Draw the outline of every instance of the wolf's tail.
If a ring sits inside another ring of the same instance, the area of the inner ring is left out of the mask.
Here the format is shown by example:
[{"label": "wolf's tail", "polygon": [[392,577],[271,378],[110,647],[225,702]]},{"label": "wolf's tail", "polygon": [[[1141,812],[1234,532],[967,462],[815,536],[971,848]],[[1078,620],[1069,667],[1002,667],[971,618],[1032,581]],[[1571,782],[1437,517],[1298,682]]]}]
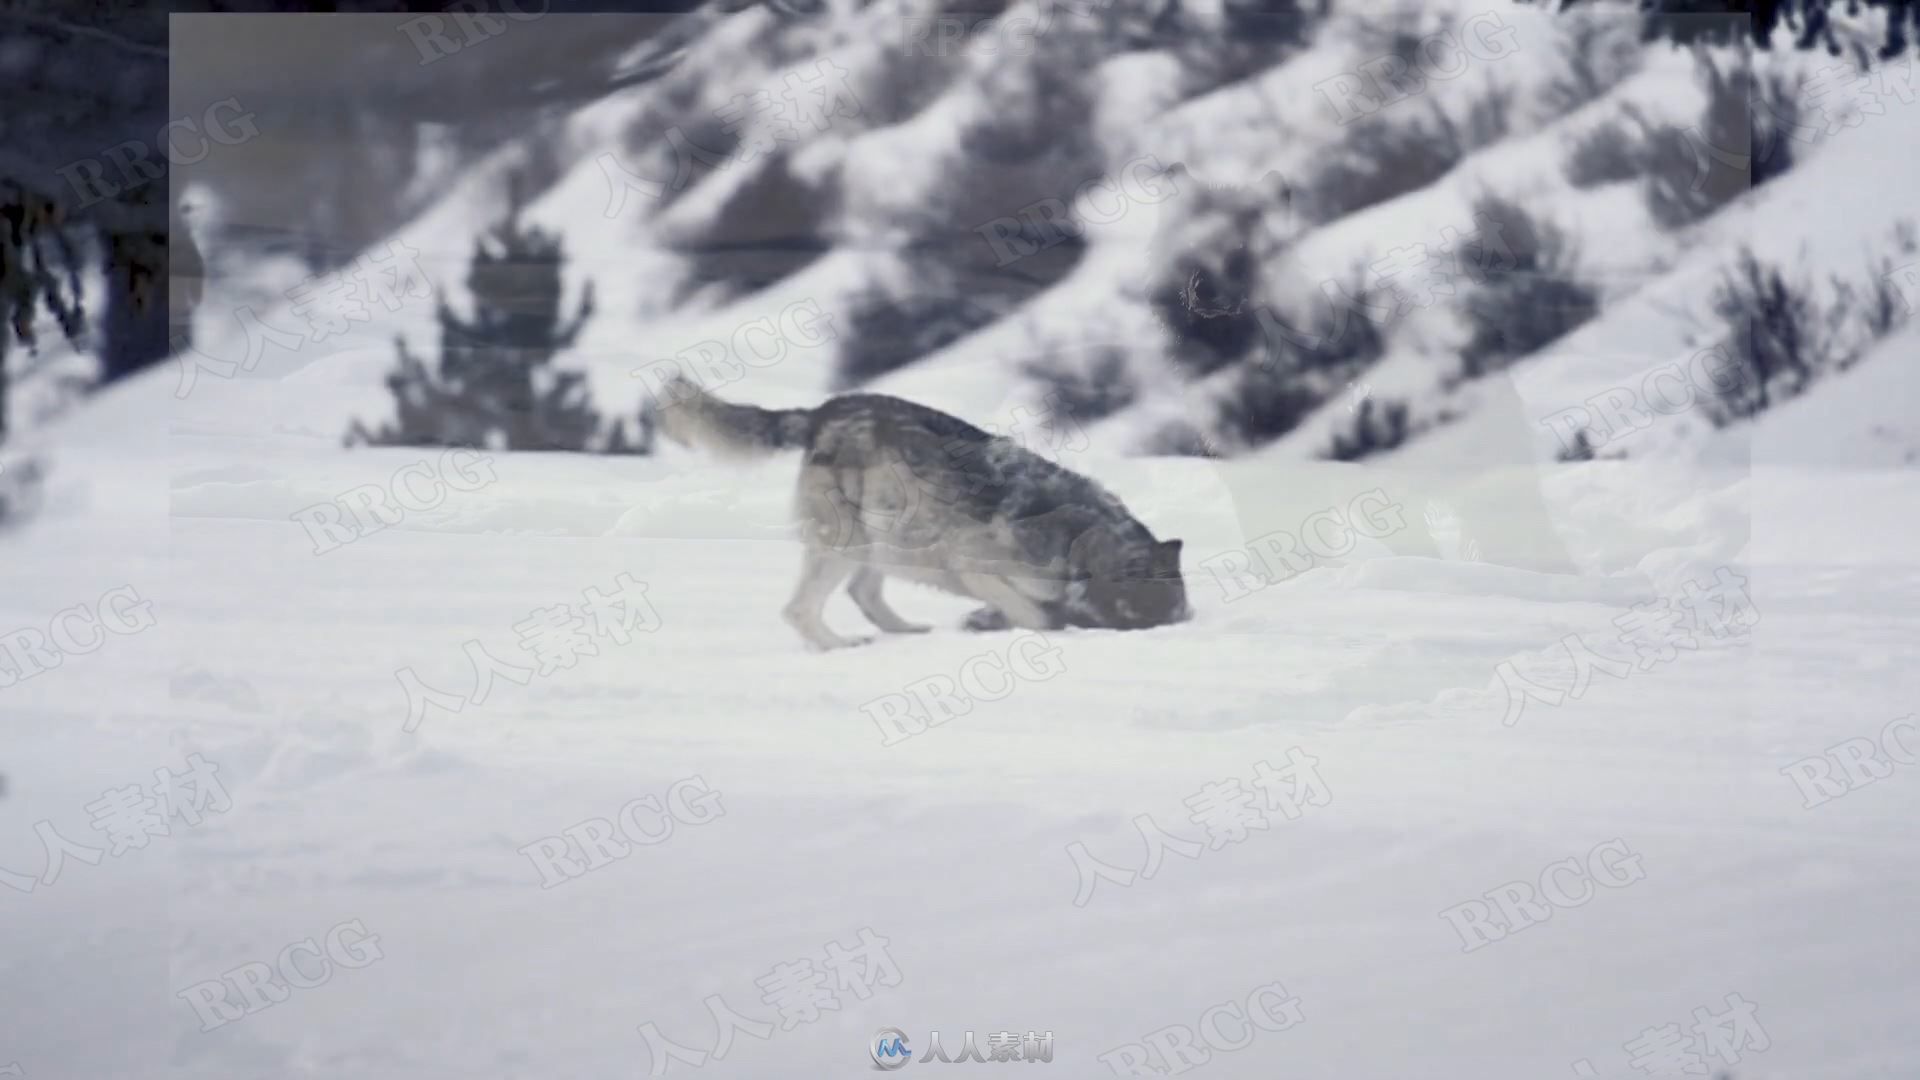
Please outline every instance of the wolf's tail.
[{"label": "wolf's tail", "polygon": [[809,438],[813,410],[803,409],[774,410],[722,401],[683,376],[676,376],[662,387],[657,418],[660,432],[675,443],[730,459],[749,460],[768,456],[779,451],[804,447]]}]

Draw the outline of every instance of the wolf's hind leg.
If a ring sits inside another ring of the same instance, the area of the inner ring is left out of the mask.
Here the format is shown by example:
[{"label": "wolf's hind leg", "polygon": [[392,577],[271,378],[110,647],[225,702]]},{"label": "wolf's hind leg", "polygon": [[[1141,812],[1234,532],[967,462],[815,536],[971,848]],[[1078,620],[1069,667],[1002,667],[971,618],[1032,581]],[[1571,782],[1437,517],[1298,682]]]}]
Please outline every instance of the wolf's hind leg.
[{"label": "wolf's hind leg", "polygon": [[848,589],[850,595],[863,614],[881,630],[888,633],[922,633],[931,630],[930,626],[909,622],[892,609],[884,600],[881,590],[886,576],[883,572],[869,565],[856,569]]},{"label": "wolf's hind leg", "polygon": [[[1042,607],[1019,590],[1003,577],[995,574],[975,572],[960,572],[958,577],[968,592],[994,609],[1012,626],[1027,629],[1040,630],[1055,629],[1055,622]],[[967,620],[970,629],[983,614],[977,612]]]},{"label": "wolf's hind leg", "polygon": [[809,545],[805,549],[801,577],[792,598],[783,610],[784,617],[813,648],[825,650],[862,644],[868,639],[851,639],[840,636],[827,627],[822,618],[825,605],[833,593],[854,569],[851,561],[830,551],[824,551]]}]

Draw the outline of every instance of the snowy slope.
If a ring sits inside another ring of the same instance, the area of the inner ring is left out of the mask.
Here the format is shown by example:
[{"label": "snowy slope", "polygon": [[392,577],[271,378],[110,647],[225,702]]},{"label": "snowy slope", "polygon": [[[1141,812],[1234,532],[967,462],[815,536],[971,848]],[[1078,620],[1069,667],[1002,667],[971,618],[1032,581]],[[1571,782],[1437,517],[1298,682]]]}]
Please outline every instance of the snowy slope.
[{"label": "snowy slope", "polygon": [[[1002,82],[1034,62],[1016,55],[902,56],[897,41],[926,6],[902,1],[785,24],[771,12],[745,11],[694,32],[680,70],[579,109],[491,156],[392,241],[417,256],[430,290],[322,342],[266,347],[256,368],[230,380],[204,378],[175,408],[177,426],[336,441],[352,417],[375,422],[392,409],[379,379],[393,366],[396,335],[427,356],[437,347],[436,303],[466,311],[465,272],[474,234],[501,211],[507,173],[524,166],[558,178],[531,202],[526,219],[564,237],[569,306],[590,280],[599,311],[560,363],[585,371],[602,411],[632,415],[650,385],[636,370],[669,362],[722,373],[725,392],[769,405],[806,405],[830,391],[855,341],[857,298],[875,286],[911,300],[922,283],[898,246],[930,221],[970,242],[986,217],[941,217],[957,201],[1011,215],[1022,207],[969,189],[998,182],[962,167],[966,125],[1015,124]],[[1915,130],[1900,101],[1856,126],[1814,131],[1793,171],[1691,228],[1666,235],[1651,222],[1635,181],[1576,189],[1563,173],[1572,140],[1630,108],[1654,123],[1695,124],[1703,97],[1686,50],[1648,46],[1621,82],[1562,115],[1543,103],[1564,65],[1566,22],[1529,3],[1447,6],[1420,14],[1434,28],[1492,15],[1513,31],[1513,50],[1386,107],[1380,116],[1411,122],[1435,109],[1460,125],[1497,85],[1515,93],[1509,135],[1471,154],[1435,183],[1310,230],[1279,212],[1261,222],[1286,247],[1267,269],[1261,302],[1288,319],[1321,302],[1318,286],[1391,253],[1472,228],[1472,201],[1487,191],[1509,196],[1568,234],[1584,274],[1602,288],[1599,317],[1506,373],[1448,388],[1465,325],[1449,298],[1401,318],[1388,330],[1386,355],[1360,380],[1378,400],[1408,402],[1419,431],[1399,453],[1432,463],[1524,465],[1561,449],[1550,422],[1709,344],[1711,289],[1743,243],[1811,274],[1857,277],[1896,223],[1919,212],[1893,163],[1912,155]],[[1166,48],[1114,54],[1086,71],[1096,160],[1060,183],[1063,198],[1081,181],[1122,175],[1141,161],[1187,167],[1186,189],[1165,198],[1134,198],[1113,218],[1076,205],[1089,251],[1070,274],[1003,317],[874,381],[871,388],[931,402],[980,423],[1010,426],[1049,392],[1027,369],[1038,359],[1082,368],[1118,356],[1138,392],[1132,405],[1086,429],[1101,453],[1138,453],[1178,420],[1211,432],[1222,395],[1237,392],[1233,370],[1190,381],[1146,301],[1156,239],[1190,224],[1197,184],[1245,185],[1273,173],[1306,182],[1353,131],[1333,117],[1327,82],[1364,70],[1380,48],[1380,20],[1336,15],[1308,48],[1246,77],[1206,86]],[[788,153],[747,155],[660,199],[627,187],[633,177],[665,179],[677,168],[667,131],[710,137],[716,108],[818,70],[824,61],[847,73],[861,108],[803,132]],[[796,177],[776,198],[831,205],[820,225],[828,253],[760,290],[732,299],[682,287],[693,251],[727,233],[740,195],[782,168]],[[1345,394],[1326,403],[1260,452],[1287,461],[1320,456],[1351,419]],[[1709,428],[1690,413],[1610,441],[1609,451],[1639,456],[1693,453]],[[818,312],[818,334],[787,333],[772,364],[748,356],[744,329],[765,318],[785,327],[796,312]],[[209,305],[198,334],[206,352],[237,362],[247,351],[238,322]],[[301,327],[301,307],[289,297],[257,312],[270,326]],[[1774,70],[1814,73],[1827,61],[1783,51],[1765,61]],[[294,373],[308,393],[282,396],[247,384]],[[1081,33],[1079,20],[1064,12],[1054,35]],[[917,109],[895,101],[911,88]]]},{"label": "snowy slope", "polygon": [[1816,385],[1803,396],[1782,405],[1756,420],[1721,433],[1718,444],[1709,450],[1708,461],[1715,452],[1734,461],[1747,454],[1755,464],[1783,464],[1852,469],[1900,469],[1920,464],[1920,384],[1915,380],[1914,359],[1920,348],[1920,325],[1911,325],[1878,345],[1845,374]]},{"label": "snowy slope", "polygon": [[[1478,409],[1464,421],[1443,426],[1393,455],[1429,462],[1512,462],[1513,439],[1490,437],[1489,432],[1516,427],[1529,432],[1533,457],[1546,459],[1562,449],[1553,417],[1573,408],[1587,408],[1612,433],[1606,449],[1643,457],[1692,456],[1715,437],[1712,426],[1692,406],[1631,431],[1607,426],[1593,399],[1614,391],[1644,410],[1649,395],[1646,380],[1658,369],[1678,363],[1691,374],[1696,400],[1712,388],[1697,358],[1724,334],[1711,310],[1712,294],[1743,247],[1811,284],[1817,295],[1828,298],[1831,276],[1862,285],[1871,273],[1869,259],[1889,254],[1899,222],[1920,220],[1920,206],[1894,164],[1920,152],[1920,128],[1901,108],[1838,131],[1789,172],[1729,205],[1691,230],[1676,261],[1603,309],[1597,318],[1508,371],[1518,409]],[[1912,397],[1903,391],[1839,422],[1852,431],[1899,419],[1898,401]],[[1855,376],[1849,371],[1834,378],[1836,388]],[[1883,371],[1884,387],[1893,390],[1894,375]],[[1821,453],[1810,439],[1804,446],[1815,456]],[[1501,387],[1489,391],[1509,401]]]},{"label": "snowy slope", "polygon": [[[1474,232],[1474,201],[1491,192],[1537,209],[1546,223],[1566,235],[1584,276],[1599,285],[1604,300],[1626,296],[1658,277],[1673,258],[1679,238],[1664,234],[1650,219],[1636,184],[1619,183],[1582,190],[1569,183],[1563,171],[1569,138],[1630,108],[1651,119],[1684,124],[1698,111],[1700,92],[1691,77],[1692,62],[1686,53],[1653,51],[1646,59],[1646,68],[1583,108],[1523,137],[1506,139],[1475,154],[1436,183],[1313,232],[1289,258],[1301,281],[1348,280],[1355,265],[1370,265],[1398,247],[1440,244],[1444,228],[1461,235]],[[1365,385],[1384,400],[1411,402],[1423,419],[1444,405],[1474,418],[1477,431],[1509,420],[1497,374],[1449,393],[1440,388],[1458,369],[1457,353],[1466,333],[1457,305],[1441,295],[1431,306],[1413,309],[1392,326],[1387,355],[1365,372]],[[1332,433],[1350,419],[1347,398],[1329,402],[1260,453],[1283,458],[1322,456],[1331,444]],[[1511,464],[1519,459],[1498,454],[1512,439],[1476,440],[1485,460]],[[1465,281],[1448,283],[1460,297],[1468,287]],[[1437,436],[1424,431],[1418,442]]]}]

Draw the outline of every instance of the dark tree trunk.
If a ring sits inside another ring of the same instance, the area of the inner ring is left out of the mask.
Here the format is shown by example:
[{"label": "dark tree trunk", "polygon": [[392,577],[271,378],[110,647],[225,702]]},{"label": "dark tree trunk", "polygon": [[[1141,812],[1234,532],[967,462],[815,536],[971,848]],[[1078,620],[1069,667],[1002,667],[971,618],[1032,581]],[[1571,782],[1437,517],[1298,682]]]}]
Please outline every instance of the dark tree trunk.
[{"label": "dark tree trunk", "polygon": [[138,231],[106,233],[103,237],[105,295],[100,338],[101,384],[106,384],[170,356],[170,330],[167,265],[167,233]]}]

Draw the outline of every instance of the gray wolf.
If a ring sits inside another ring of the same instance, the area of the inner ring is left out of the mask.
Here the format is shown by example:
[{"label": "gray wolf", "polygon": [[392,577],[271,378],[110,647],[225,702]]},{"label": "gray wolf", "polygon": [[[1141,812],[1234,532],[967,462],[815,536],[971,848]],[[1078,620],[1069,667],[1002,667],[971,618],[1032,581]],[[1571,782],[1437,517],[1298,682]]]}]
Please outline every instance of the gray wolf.
[{"label": "gray wolf", "polygon": [[884,633],[915,633],[930,629],[899,616],[881,596],[886,578],[900,578],[978,600],[985,605],[965,622],[969,629],[1147,628],[1185,621],[1191,614],[1180,569],[1180,539],[1160,541],[1111,494],[1092,480],[943,412],[895,397],[860,393],[835,396],[816,408],[775,410],[724,402],[682,377],[665,384],[656,418],[659,432],[676,443],[741,460],[797,449],[803,455],[794,509],[805,551],[800,581],[783,615],[814,648],[827,649],[864,643],[835,633],[821,619],[825,604],[843,582],[860,611]]}]

